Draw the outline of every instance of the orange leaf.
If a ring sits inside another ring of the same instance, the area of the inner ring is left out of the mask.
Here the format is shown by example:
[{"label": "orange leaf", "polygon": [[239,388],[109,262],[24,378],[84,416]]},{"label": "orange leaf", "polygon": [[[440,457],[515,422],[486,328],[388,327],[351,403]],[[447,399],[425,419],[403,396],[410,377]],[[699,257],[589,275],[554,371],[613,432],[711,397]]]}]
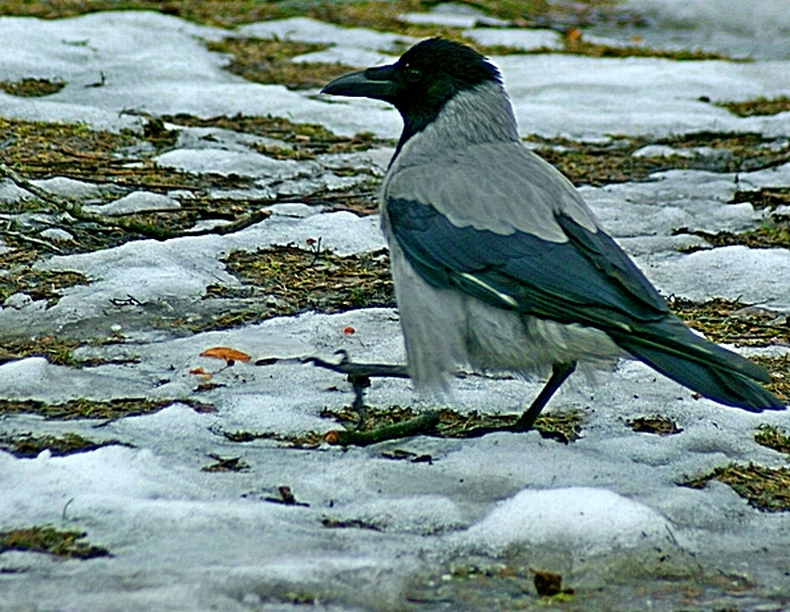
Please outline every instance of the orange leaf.
[{"label": "orange leaf", "polygon": [[578,28],[572,27],[565,31],[565,36],[568,41],[573,43],[581,41],[582,37],[582,31]]},{"label": "orange leaf", "polygon": [[331,430],[326,432],[323,437],[323,441],[329,444],[338,444],[340,441],[340,436],[338,432],[339,431]]},{"label": "orange leaf", "polygon": [[212,347],[200,353],[200,357],[207,357],[221,359],[229,362],[233,362],[237,361],[246,362],[250,361],[251,357],[245,353],[229,347]]},{"label": "orange leaf", "polygon": [[189,370],[189,374],[197,375],[207,380],[214,376],[209,372],[205,371],[202,367],[200,367]]},{"label": "orange leaf", "polygon": [[355,329],[351,326],[347,326],[341,331],[346,335],[351,335],[355,333]]}]

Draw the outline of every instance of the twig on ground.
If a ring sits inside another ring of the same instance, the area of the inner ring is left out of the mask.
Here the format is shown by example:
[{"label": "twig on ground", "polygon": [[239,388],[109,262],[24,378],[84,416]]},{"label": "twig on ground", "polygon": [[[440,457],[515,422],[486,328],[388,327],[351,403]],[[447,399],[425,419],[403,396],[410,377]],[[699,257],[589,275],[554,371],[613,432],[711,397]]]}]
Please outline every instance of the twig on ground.
[{"label": "twig on ground", "polygon": [[330,444],[348,446],[348,445],[365,446],[388,440],[407,437],[427,432],[433,430],[440,420],[438,411],[431,411],[411,419],[390,425],[384,426],[368,431],[355,431],[333,430],[326,433],[323,440]]},{"label": "twig on ground", "polygon": [[0,164],[0,177],[8,178],[21,188],[53,206],[79,220],[107,227],[116,227],[125,231],[138,234],[152,239],[161,240],[187,236],[198,236],[210,234],[225,235],[245,228],[268,218],[271,214],[270,210],[262,209],[242,215],[230,224],[202,230],[194,231],[187,230],[175,232],[167,231],[157,227],[121,217],[111,217],[87,211],[79,204],[61,197],[37,186],[4,164]]},{"label": "twig on ground", "polygon": [[62,254],[63,252],[60,248],[44,240],[29,236],[21,232],[10,230],[0,229],[0,235],[10,237],[42,247],[58,254]]}]

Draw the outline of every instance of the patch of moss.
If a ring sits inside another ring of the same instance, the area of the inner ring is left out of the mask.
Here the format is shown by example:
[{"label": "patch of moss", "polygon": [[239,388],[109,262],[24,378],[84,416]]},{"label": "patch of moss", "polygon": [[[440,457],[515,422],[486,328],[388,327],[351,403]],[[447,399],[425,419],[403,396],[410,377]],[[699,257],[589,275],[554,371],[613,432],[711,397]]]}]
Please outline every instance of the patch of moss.
[{"label": "patch of moss", "polygon": [[[448,408],[438,410],[438,426],[422,434],[447,438],[465,438],[475,430],[486,429],[504,428],[514,423],[520,415],[488,415],[475,412],[464,414]],[[538,417],[534,427],[544,438],[552,439],[567,444],[580,438],[582,418],[581,412],[574,410],[546,413]],[[285,443],[292,448],[318,448],[325,440],[325,434],[314,432],[284,435],[273,432],[258,432],[236,431],[220,433],[227,439],[236,442],[247,442],[259,439],[267,439]],[[366,407],[365,419],[358,431],[369,432],[414,419],[424,413],[407,407],[392,406],[385,408]],[[320,417],[331,419],[351,429],[355,429],[358,421],[358,413],[349,406],[339,410],[325,409],[321,412]]]},{"label": "patch of moss", "polygon": [[732,203],[738,203],[749,202],[756,210],[765,209],[772,210],[782,206],[790,206],[790,187],[764,187],[757,190],[743,191],[739,190],[733,195]]},{"label": "patch of moss", "polygon": [[[702,238],[713,247],[734,246],[742,245],[751,248],[790,248],[790,220],[781,219],[776,221],[768,222],[754,229],[736,233],[727,231],[723,231],[714,233],[701,230],[693,230],[686,228],[679,228],[673,231],[673,235],[685,234],[697,236]],[[692,252],[699,250],[699,246],[683,249],[683,252]]]},{"label": "patch of moss", "polygon": [[724,108],[733,114],[741,117],[760,116],[775,115],[784,112],[790,111],[790,96],[783,95],[773,98],[758,97],[756,99],[738,102],[717,102],[716,105]]},{"label": "patch of moss", "polygon": [[[790,248],[790,215],[779,212],[772,212],[770,216],[760,227],[742,232],[721,232],[715,233],[685,228],[678,228],[674,233],[679,234],[683,233],[700,236],[714,247],[722,246],[743,245],[753,248]],[[790,205],[790,187],[768,187],[755,190],[744,191],[740,190],[735,193],[731,201],[733,203],[750,203],[755,209],[773,211],[781,207]],[[790,149],[785,147],[779,151],[781,154],[777,161],[790,161]],[[689,251],[698,250],[698,247],[691,247]]]},{"label": "patch of moss", "polygon": [[150,400],[138,398],[120,398],[112,400],[101,401],[82,398],[58,404],[53,404],[36,400],[18,400],[0,399],[0,415],[20,413],[37,414],[49,419],[67,420],[76,419],[97,419],[108,420],[154,413],[159,411],[177,402],[186,404],[198,412],[209,412],[214,410],[213,406],[190,399],[180,399]]},{"label": "patch of moss", "polygon": [[585,184],[596,186],[645,179],[651,174],[667,169],[669,165],[666,159],[635,157],[631,154],[641,146],[636,142],[620,140],[610,143],[590,143],[575,141],[565,138],[547,138],[530,134],[525,140],[541,145],[533,151],[556,167],[577,186]]},{"label": "patch of moss", "polygon": [[112,154],[122,147],[134,144],[138,138],[131,132],[115,133],[99,130],[92,130],[85,124],[51,123],[0,118],[0,129],[8,138],[7,144],[0,150],[0,161],[25,173],[40,176],[60,174],[59,169],[68,165],[84,168],[83,173],[89,174],[88,166],[93,169],[99,166],[120,162]]},{"label": "patch of moss", "polygon": [[717,343],[726,343],[738,346],[768,346],[774,344],[790,344],[790,324],[786,318],[776,313],[734,300],[718,298],[699,303],[671,295],[668,301],[671,310],[691,327],[701,332],[710,340]]},{"label": "patch of moss", "polygon": [[88,535],[84,532],[69,530],[59,530],[51,526],[35,526],[0,532],[0,553],[11,550],[44,553],[63,559],[88,559],[108,556],[112,556],[107,549],[80,541]]},{"label": "patch of moss", "polygon": [[12,436],[0,436],[0,447],[19,458],[33,458],[37,456],[44,450],[48,449],[53,456],[65,456],[73,454],[92,451],[105,446],[122,444],[115,440],[95,442],[78,434],[68,433],[58,436],[46,435],[36,436],[28,432]]},{"label": "patch of moss", "polygon": [[281,84],[292,90],[300,89],[319,88],[332,79],[355,68],[341,64],[306,62],[296,63],[290,60],[294,57],[326,49],[329,45],[272,39],[242,38],[226,38],[221,41],[209,42],[206,47],[211,51],[229,54],[234,57],[225,69],[250,81],[265,84]]},{"label": "patch of moss", "polygon": [[34,269],[28,264],[5,267],[6,262],[13,261],[13,257],[6,257],[10,254],[0,254],[0,269],[4,270],[0,275],[0,305],[10,296],[17,293],[23,293],[27,295],[34,301],[45,300],[49,308],[60,300],[62,290],[73,286],[89,284],[89,279],[80,273],[71,271],[51,271]]},{"label": "patch of moss", "polygon": [[55,336],[45,336],[40,338],[22,339],[4,339],[0,354],[0,363],[8,361],[37,356],[46,358],[51,363],[55,365],[73,366],[77,364],[72,352],[80,345],[78,341]]},{"label": "patch of moss", "polygon": [[0,89],[11,95],[21,97],[41,97],[51,95],[58,92],[65,87],[65,83],[60,81],[50,81],[49,79],[33,78],[25,78],[19,81],[0,81]]},{"label": "patch of moss", "polygon": [[[327,313],[335,313],[357,308],[394,305],[394,298],[386,251],[340,256],[320,248],[320,243],[312,249],[304,249],[291,245],[271,247],[254,252],[234,251],[223,260],[229,272],[248,285],[252,285],[260,296],[248,308],[232,310],[215,317],[210,321],[196,322],[195,329],[232,327],[277,316],[291,315],[308,310]],[[207,297],[227,296],[230,290],[219,286],[207,287]]]},{"label": "patch of moss", "polygon": [[301,449],[314,449],[321,445],[323,440],[323,434],[316,432],[306,432],[302,434],[281,434],[274,432],[256,432],[241,430],[235,431],[219,432],[223,437],[232,442],[242,443],[251,442],[257,440],[271,440],[284,443],[290,448]]},{"label": "patch of moss", "polygon": [[[534,151],[555,166],[576,185],[587,184],[595,186],[646,179],[652,174],[673,169],[692,169],[720,172],[750,171],[785,163],[790,155],[790,147],[785,142],[767,138],[755,133],[728,133],[698,132],[653,140],[643,137],[612,137],[608,143],[592,143],[575,141],[565,138],[547,138],[535,135],[526,136],[525,140],[539,145]],[[679,149],[678,154],[667,156],[634,156],[635,152],[648,145],[659,145]],[[709,151],[713,154],[694,153],[695,149]]]},{"label": "patch of moss", "polygon": [[303,249],[292,245],[276,246],[254,252],[234,251],[223,260],[229,271],[245,282],[252,284],[284,303],[287,309],[294,312],[308,308],[324,312],[339,312],[353,308],[394,305],[387,250],[344,256],[340,256],[328,250],[320,250],[320,244],[316,244],[316,249]]},{"label": "patch of moss", "polygon": [[766,447],[785,454],[790,455],[790,433],[775,426],[766,424],[762,424],[758,428],[754,436],[754,440],[759,444]]},{"label": "patch of moss", "polygon": [[[59,214],[67,211],[69,216],[58,216],[60,224],[68,228],[72,241],[53,243],[38,236],[39,227],[15,229],[12,225],[1,230],[5,242],[19,250],[2,256],[6,260],[19,264],[31,262],[38,258],[39,252],[78,253],[116,246],[141,237],[163,239],[183,234],[201,220],[223,220],[252,223],[261,216],[262,206],[271,203],[250,199],[231,200],[208,197],[218,189],[247,187],[253,183],[252,179],[211,174],[194,175],[159,167],[150,158],[157,152],[171,148],[175,142],[176,130],[166,130],[163,119],[149,117],[143,135],[128,130],[118,134],[93,130],[81,124],[56,124],[0,119],[0,128],[10,134],[7,145],[0,149],[0,162],[16,169],[23,179],[38,178],[55,175],[96,182],[110,187],[104,197],[116,198],[133,190],[141,189],[163,194],[177,188],[191,191],[194,197],[186,199],[182,207],[169,211],[149,211],[113,218],[85,213],[79,203],[58,199],[29,199],[0,205],[0,212],[34,211]],[[313,149],[338,147],[347,151],[365,147],[365,135],[358,138],[316,143]],[[35,272],[46,282],[56,274],[67,280],[61,273]],[[313,126],[307,125],[303,131],[317,133]],[[3,279],[7,282],[13,276],[6,274]],[[147,151],[139,155],[129,151]],[[5,291],[0,286],[0,299]],[[19,252],[30,253],[22,258]]]},{"label": "patch of moss", "polygon": [[[0,118],[0,131],[8,138],[0,153],[0,161],[28,178],[43,178],[58,176],[103,183],[110,183],[122,187],[162,192],[178,188],[198,190],[219,186],[242,187],[251,182],[240,178],[208,174],[199,176],[157,166],[151,158],[173,147],[175,135],[149,126],[142,135],[130,130],[124,130],[119,133],[92,129],[84,124],[52,123]],[[152,145],[144,155],[140,145],[147,142]],[[125,154],[128,150],[138,151],[133,158]]]},{"label": "patch of moss", "polygon": [[733,463],[727,466],[717,468],[710,474],[687,481],[682,485],[694,488],[702,488],[711,480],[717,480],[730,486],[741,496],[747,499],[751,505],[761,510],[771,512],[790,511],[790,468],[770,468],[754,464],[742,465]]},{"label": "patch of moss", "polygon": [[212,127],[279,140],[288,143],[291,153],[282,147],[258,148],[263,153],[284,158],[311,159],[320,154],[326,153],[330,154],[358,152],[367,150],[375,146],[392,143],[375,138],[373,134],[364,132],[351,137],[338,136],[322,125],[313,123],[298,123],[282,117],[270,116],[249,116],[238,114],[232,117],[220,116],[201,118],[186,114],[175,114],[160,117],[165,122],[187,127]]},{"label": "patch of moss", "polygon": [[765,368],[769,373],[771,377],[771,381],[765,387],[780,399],[786,403],[790,403],[790,356],[785,355],[780,357],[773,357],[755,356],[751,358],[754,361]]},{"label": "patch of moss", "polygon": [[677,434],[683,431],[672,419],[659,415],[654,415],[647,417],[639,417],[626,422],[629,427],[635,432],[656,434],[661,436]]},{"label": "patch of moss", "polygon": [[[656,144],[679,148],[692,149],[699,148],[710,149],[717,153],[716,157],[691,155],[688,168],[722,172],[750,171],[775,166],[786,162],[790,153],[790,147],[785,139],[769,138],[757,132],[722,132],[702,131],[670,136],[656,140]],[[683,161],[672,159],[679,163]],[[685,166],[674,166],[680,168]]]}]

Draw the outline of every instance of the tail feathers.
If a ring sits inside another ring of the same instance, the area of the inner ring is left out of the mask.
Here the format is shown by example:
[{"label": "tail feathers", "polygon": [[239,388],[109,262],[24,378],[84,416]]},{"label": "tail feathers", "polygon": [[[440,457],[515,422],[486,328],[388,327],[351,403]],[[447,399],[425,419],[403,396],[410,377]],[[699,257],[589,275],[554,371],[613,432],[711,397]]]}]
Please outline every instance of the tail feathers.
[{"label": "tail feathers", "polygon": [[622,348],[663,374],[706,397],[725,405],[744,409],[753,412],[785,409],[785,404],[761,386],[757,381],[769,382],[770,378],[765,370],[756,364],[736,354],[697,336],[680,321],[673,318],[654,325],[643,333],[613,338]]}]

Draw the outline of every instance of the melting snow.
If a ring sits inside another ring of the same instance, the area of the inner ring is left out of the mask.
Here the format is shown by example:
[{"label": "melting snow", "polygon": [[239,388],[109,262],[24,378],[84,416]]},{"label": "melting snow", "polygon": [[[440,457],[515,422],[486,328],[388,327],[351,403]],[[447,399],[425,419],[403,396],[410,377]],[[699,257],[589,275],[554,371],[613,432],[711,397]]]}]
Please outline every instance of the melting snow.
[{"label": "melting snow", "polygon": [[[11,610],[285,610],[300,593],[331,610],[403,610],[407,577],[474,558],[509,559],[563,572],[567,584],[592,586],[626,574],[626,561],[655,577],[668,568],[656,549],[671,553],[671,575],[693,578],[700,570],[747,574],[761,609],[779,611],[790,596],[790,515],[757,512],[727,486],[713,483],[698,491],[676,486],[678,482],[732,461],[785,465],[784,457],[751,441],[758,423],[787,424],[787,414],[752,415],[702,400],[641,364],[625,363],[588,381],[575,376],[553,401],[553,408],[578,407],[585,415],[584,438],[567,446],[530,434],[493,434],[477,440],[406,439],[362,449],[287,450],[268,439],[231,443],[221,433],[236,430],[293,433],[334,427],[319,411],[348,404],[349,392],[342,376],[294,363],[307,354],[331,358],[337,348],[360,360],[403,361],[403,347],[394,310],[369,309],[334,315],[302,314],[235,329],[174,338],[164,330],[135,327],[128,295],[162,316],[180,316],[199,301],[209,283],[235,284],[219,259],[231,251],[316,239],[340,254],[371,251],[384,246],[377,219],[296,204],[275,206],[270,219],[231,235],[134,242],[106,251],[50,258],[40,268],[83,272],[91,285],[71,287],[52,309],[19,294],[0,308],[0,328],[44,335],[79,330],[94,337],[122,331],[127,343],[82,350],[120,361],[79,370],[34,357],[0,365],[0,397],[55,402],[78,397],[184,398],[196,389],[190,369],[217,365],[198,354],[209,346],[232,346],[256,357],[285,360],[264,368],[241,363],[214,375],[221,386],[200,394],[218,410],[202,414],[179,402],[155,414],[103,423],[46,421],[32,416],[5,416],[0,423],[3,432],[70,432],[128,443],[70,456],[21,459],[0,452],[0,530],[45,523],[88,531],[90,542],[108,547],[114,557],[58,563],[36,554],[0,553],[0,608]],[[227,58],[206,50],[203,41],[230,35],[287,38],[335,45],[299,59],[339,61],[352,65],[390,61],[405,37],[299,19],[250,24],[229,32],[150,12],[115,12],[56,21],[0,17],[0,70],[4,78],[44,77],[68,82],[61,92],[45,98],[17,98],[0,92],[0,115],[50,121],[83,121],[104,129],[139,128],[141,119],[121,112],[275,115],[322,124],[344,135],[364,130],[395,139],[401,126],[397,113],[374,101],[321,99],[315,93],[253,84],[222,70]],[[695,131],[758,131],[770,137],[790,133],[790,113],[741,119],[707,102],[787,93],[788,58],[743,63],[597,59],[559,55],[498,56],[523,132],[600,139],[612,134],[657,136]],[[672,234],[675,228],[740,230],[758,225],[764,217],[750,206],[727,204],[736,188],[788,185],[790,166],[739,175],[689,171],[664,172],[645,182],[582,189],[596,212],[662,291],[699,299],[725,295],[790,310],[790,257],[785,250],[732,247],[682,254],[677,249],[700,241]],[[253,177],[257,196],[271,198],[282,180],[300,194],[305,184],[343,184],[327,159],[303,163],[273,160],[246,147],[252,140],[227,133],[184,129],[177,149],[158,157],[158,163],[192,172],[217,172]],[[450,402],[462,411],[514,412],[536,393],[539,384],[471,376],[458,380]],[[531,47],[558,44],[553,32],[491,29],[470,30],[477,41]],[[401,380],[375,382],[368,399],[376,405],[427,405]],[[177,196],[135,193],[95,209],[109,215],[171,206]],[[665,438],[633,433],[624,420],[657,412],[675,419],[685,431]],[[64,196],[95,203],[106,191],[71,179],[55,178],[37,183]],[[246,473],[212,473],[200,469],[213,461],[208,455],[239,456],[251,467]],[[394,448],[431,456],[432,463],[395,462],[381,454]],[[381,173],[391,149],[363,153],[361,163]],[[286,484],[304,507],[271,503]],[[7,182],[0,184],[0,202],[15,201],[26,194]],[[218,136],[212,148],[199,143],[205,132]],[[326,520],[357,526],[330,529]]]}]

